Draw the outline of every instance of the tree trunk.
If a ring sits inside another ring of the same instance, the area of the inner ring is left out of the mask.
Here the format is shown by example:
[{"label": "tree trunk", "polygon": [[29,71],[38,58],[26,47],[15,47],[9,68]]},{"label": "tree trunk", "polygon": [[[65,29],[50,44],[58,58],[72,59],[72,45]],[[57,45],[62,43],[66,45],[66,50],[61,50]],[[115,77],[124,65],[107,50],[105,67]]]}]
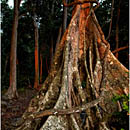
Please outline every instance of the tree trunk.
[{"label": "tree trunk", "polygon": [[42,54],[40,54],[40,83],[42,83],[42,69],[43,65],[42,67],[43,63],[43,61],[42,57],[43,59]]},{"label": "tree trunk", "polygon": [[37,88],[39,84],[39,49],[38,45],[39,47],[38,42],[38,26],[36,20],[36,13],[34,13],[34,16],[33,21],[34,25],[35,39],[35,74],[34,87],[34,88],[38,89]]},{"label": "tree trunk", "polygon": [[[28,108],[16,125],[21,125],[15,130],[33,130],[37,129],[42,130],[81,130],[86,129],[91,130],[95,129],[98,130],[107,130],[111,127],[107,123],[111,115],[118,109],[117,104],[112,102],[113,94],[120,94],[124,93],[128,94],[128,73],[127,75],[128,70],[116,59],[109,49],[109,43],[105,40],[104,35],[101,29],[95,16],[93,8],[87,8],[91,3],[84,3],[76,6],[75,11],[68,28],[64,34],[56,52],[54,58],[53,65],[49,74],[47,78],[44,83],[42,88],[36,97],[32,99],[30,103]],[[86,118],[81,118],[82,111],[86,114]],[[83,120],[86,123],[83,126]]]},{"label": "tree trunk", "polygon": [[48,64],[48,60],[46,56],[46,69],[49,74]]},{"label": "tree trunk", "polygon": [[57,38],[56,42],[55,53],[59,45],[62,35],[62,24],[59,29],[58,37]]},{"label": "tree trunk", "polygon": [[[118,10],[117,11],[117,15],[116,28],[116,48],[114,49],[118,49],[119,47],[119,24],[118,26],[119,22],[120,12],[120,8],[121,0],[119,0]],[[118,58],[118,53],[119,52],[115,53],[116,58]]]},{"label": "tree trunk", "polygon": [[[54,49],[53,47],[54,43],[53,34],[53,30],[51,30],[51,34],[50,45],[50,61],[49,72],[52,66],[53,61]],[[51,20],[53,20],[54,9],[55,5],[54,6],[55,0],[53,0],[51,10]]]},{"label": "tree trunk", "polygon": [[110,22],[108,35],[106,39],[107,41],[110,37],[112,28],[112,21],[113,17],[114,5],[114,0],[112,0],[111,15],[111,19]]},{"label": "tree trunk", "polygon": [[10,99],[17,98],[18,96],[16,85],[16,63],[17,55],[16,57],[17,53],[16,55],[17,51],[17,36],[18,20],[18,12],[19,4],[20,4],[18,0],[14,0],[14,12],[13,23],[12,32],[11,43],[10,58],[10,85],[5,95]]},{"label": "tree trunk", "polygon": [[[67,7],[64,6],[63,9],[63,22],[62,27],[63,25],[62,29],[63,27],[62,31],[62,35],[63,35],[67,27]],[[65,0],[66,4],[68,0]]]}]

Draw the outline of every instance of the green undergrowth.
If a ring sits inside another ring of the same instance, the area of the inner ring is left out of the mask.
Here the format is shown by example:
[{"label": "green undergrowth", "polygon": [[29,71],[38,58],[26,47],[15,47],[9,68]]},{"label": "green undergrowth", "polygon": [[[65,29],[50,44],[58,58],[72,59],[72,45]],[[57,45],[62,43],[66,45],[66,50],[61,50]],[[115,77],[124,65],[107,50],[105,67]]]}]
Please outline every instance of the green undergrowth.
[{"label": "green undergrowth", "polygon": [[129,95],[115,95],[112,100],[112,101],[116,103],[119,102],[120,103],[121,111],[117,112],[114,113],[111,119],[113,120],[111,120],[112,122],[112,126],[113,126],[118,130],[128,130],[129,128],[129,116],[130,112],[129,107],[129,103],[130,99],[129,101]]}]

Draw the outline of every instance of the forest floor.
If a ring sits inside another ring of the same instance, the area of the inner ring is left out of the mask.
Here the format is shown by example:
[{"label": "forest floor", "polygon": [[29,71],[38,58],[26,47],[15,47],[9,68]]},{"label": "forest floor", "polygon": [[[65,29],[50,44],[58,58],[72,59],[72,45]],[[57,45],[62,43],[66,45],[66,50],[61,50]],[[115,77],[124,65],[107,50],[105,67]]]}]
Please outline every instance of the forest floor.
[{"label": "forest floor", "polygon": [[[25,111],[28,106],[31,99],[36,95],[38,91],[34,89],[27,87],[29,88],[24,88],[18,89],[19,98],[18,99],[8,100],[4,99],[3,96],[5,92],[5,91],[6,90],[2,91],[1,110],[1,129],[4,130],[15,130],[15,127],[12,125],[21,118],[22,115]],[[120,128],[125,128],[121,130],[128,130],[129,128],[128,129],[129,125],[129,122],[128,124],[129,117],[126,112],[121,112],[120,115],[116,116],[118,115],[113,116],[113,118],[111,118],[110,125],[111,126],[113,126],[113,129],[111,130],[120,130],[122,129]]]},{"label": "forest floor", "polygon": [[28,106],[31,99],[36,95],[37,91],[33,89],[29,88],[25,88],[27,89],[20,89],[18,90],[19,98],[17,99],[9,100],[5,100],[3,97],[4,93],[3,95],[4,92],[2,92],[1,108],[1,129],[4,130],[12,130],[12,124],[18,120],[19,120],[22,115]]}]

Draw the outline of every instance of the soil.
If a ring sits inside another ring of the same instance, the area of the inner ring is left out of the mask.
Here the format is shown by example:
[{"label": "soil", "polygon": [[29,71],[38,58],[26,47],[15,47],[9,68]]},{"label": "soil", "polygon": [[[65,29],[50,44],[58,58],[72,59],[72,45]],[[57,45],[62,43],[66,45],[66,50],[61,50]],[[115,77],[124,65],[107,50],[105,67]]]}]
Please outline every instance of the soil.
[{"label": "soil", "polygon": [[20,118],[28,106],[30,101],[37,93],[37,91],[33,89],[29,88],[25,88],[27,89],[19,89],[18,92],[19,96],[18,99],[9,100],[5,99],[4,94],[2,94],[1,107],[1,126],[2,124],[1,129],[4,130],[15,130],[15,128],[11,125],[15,122],[20,119]]}]

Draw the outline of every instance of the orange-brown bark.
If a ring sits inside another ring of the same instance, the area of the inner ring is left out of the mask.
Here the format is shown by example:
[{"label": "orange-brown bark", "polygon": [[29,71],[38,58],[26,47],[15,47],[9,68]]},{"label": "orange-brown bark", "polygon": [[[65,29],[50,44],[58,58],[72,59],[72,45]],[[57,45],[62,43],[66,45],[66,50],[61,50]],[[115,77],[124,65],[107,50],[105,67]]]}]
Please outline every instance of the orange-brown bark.
[{"label": "orange-brown bark", "polygon": [[43,62],[42,58],[42,54],[40,54],[40,83],[42,83],[42,71],[43,71],[42,69],[43,65],[42,67],[43,63],[41,62]]},{"label": "orange-brown bark", "polygon": [[34,29],[35,33],[34,31],[35,35],[35,75],[34,84],[34,88],[38,88],[37,87],[39,84],[39,50],[38,45],[39,47],[38,42],[38,26],[36,20],[36,13],[34,13],[34,22],[33,20],[34,24]]},{"label": "orange-brown bark", "polygon": [[35,77],[34,88],[38,88],[37,87],[39,83],[38,79],[39,81],[39,76],[38,69],[39,71],[38,60],[39,60],[38,57],[38,49],[35,45]]},{"label": "orange-brown bark", "polygon": [[86,20],[82,20],[82,19],[86,19],[89,14],[90,8],[89,8],[91,4],[90,3],[86,3],[82,5],[81,5],[80,9],[81,8],[80,12],[79,23],[79,50],[80,52],[79,57],[81,58],[83,54],[84,42],[84,37],[83,30],[86,28],[88,28],[88,19],[86,23]]}]

